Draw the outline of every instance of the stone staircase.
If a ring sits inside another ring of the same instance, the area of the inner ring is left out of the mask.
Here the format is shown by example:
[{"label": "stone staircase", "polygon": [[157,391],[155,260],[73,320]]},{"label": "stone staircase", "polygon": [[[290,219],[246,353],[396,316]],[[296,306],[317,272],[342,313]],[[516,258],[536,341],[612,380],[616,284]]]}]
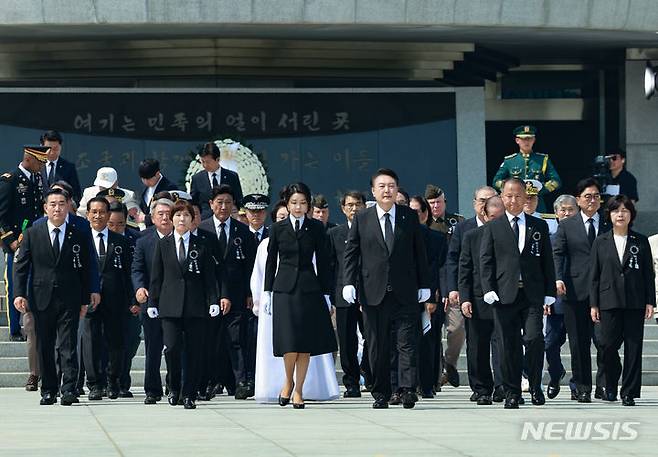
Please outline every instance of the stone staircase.
[{"label": "stone staircase", "polygon": [[[0,387],[22,387],[26,381],[28,373],[27,351],[26,342],[10,342],[8,336],[8,327],[0,327]],[[643,375],[642,379],[643,385],[658,385],[658,326],[653,319],[645,324],[645,332],[643,360]],[[134,388],[143,386],[144,370],[144,345],[142,341],[132,366],[132,379]],[[567,383],[570,376],[570,358],[568,342],[562,348],[562,359],[568,374],[562,382]],[[466,374],[466,361],[464,349],[458,363],[458,369],[460,373],[462,385],[468,385]],[[342,376],[339,365],[337,362],[337,375],[340,383]],[[543,382],[549,382],[546,373]],[[163,359],[161,367],[165,370],[165,363]]]}]

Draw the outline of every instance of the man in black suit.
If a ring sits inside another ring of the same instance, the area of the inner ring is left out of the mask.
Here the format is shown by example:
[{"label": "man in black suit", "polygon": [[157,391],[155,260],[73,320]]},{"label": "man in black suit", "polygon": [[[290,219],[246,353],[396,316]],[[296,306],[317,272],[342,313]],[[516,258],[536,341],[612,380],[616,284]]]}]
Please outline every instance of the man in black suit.
[{"label": "man in black suit", "polygon": [[62,180],[68,183],[73,189],[72,200],[78,205],[82,197],[82,192],[76,168],[74,164],[61,157],[63,139],[60,133],[54,130],[48,130],[41,136],[40,141],[42,145],[50,148],[48,155],[48,160],[45,166],[41,171],[44,188],[51,187],[57,180]]},{"label": "man in black suit", "polygon": [[144,216],[143,221],[147,227],[153,225],[150,216],[150,203],[153,196],[160,192],[176,190],[178,187],[161,173],[159,161],[151,158],[146,158],[140,164],[138,170],[139,177],[145,187],[140,194],[139,207]]},{"label": "man in black suit", "polygon": [[151,214],[154,225],[145,231],[143,235],[137,240],[132,265],[132,280],[135,293],[135,298],[142,306],[140,316],[144,332],[145,344],[145,367],[144,388],[146,395],[144,404],[154,404],[161,399],[163,393],[160,369],[163,346],[162,326],[159,319],[150,319],[147,314],[149,299],[149,292],[152,263],[155,246],[158,240],[171,234],[173,225],[169,215],[173,202],[166,198],[160,198],[151,202]]},{"label": "man in black suit", "polygon": [[[109,399],[119,398],[119,380],[122,370],[124,352],[123,321],[129,310],[132,300],[132,286],[130,276],[130,247],[125,237],[108,230],[107,225],[109,217],[109,202],[102,197],[95,197],[87,202],[87,217],[91,226],[92,237],[97,255],[101,277],[101,302],[97,308],[87,313],[82,322],[83,354],[88,381],[90,387],[89,400],[101,400],[103,396],[102,391],[108,381],[107,390]],[[104,338],[108,353],[108,377],[103,376],[101,352]]]},{"label": "man in black suit", "polygon": [[[341,208],[347,219],[346,223],[339,225],[328,230],[329,252],[335,287],[334,298],[334,303],[336,307],[336,327],[340,351],[340,361],[343,372],[343,384],[346,389],[344,398],[361,397],[360,386],[361,368],[358,361],[358,343],[357,326],[363,333],[363,317],[358,303],[349,303],[341,296],[344,285],[344,253],[349,229],[352,225],[352,221],[357,212],[365,208],[365,197],[361,192],[349,191],[344,194],[341,199]],[[363,358],[367,367],[367,357],[365,349]]]},{"label": "man in black suit", "polygon": [[197,173],[192,177],[190,192],[194,201],[198,201],[202,206],[202,218],[205,219],[212,217],[213,213],[208,203],[212,198],[212,189],[221,185],[226,185],[230,186],[235,197],[234,204],[239,208],[241,204],[243,196],[242,190],[238,174],[236,172],[220,167],[220,153],[219,149],[215,143],[211,142],[205,144],[199,154],[204,170]]},{"label": "man in black suit", "polygon": [[379,169],[371,179],[372,192],[378,204],[355,215],[349,232],[344,255],[344,279],[343,298],[349,303],[361,303],[363,312],[365,332],[373,375],[372,395],[375,399],[373,409],[387,408],[392,392],[390,375],[391,349],[390,344],[392,327],[397,333],[397,348],[399,356],[399,370],[400,386],[403,390],[402,399],[404,408],[413,408],[417,399],[415,391],[417,384],[417,352],[420,327],[421,304],[430,298],[430,283],[426,253],[417,213],[409,208],[395,204],[398,188],[398,178],[395,172],[389,169]]},{"label": "man in black suit", "polygon": [[528,375],[532,404],[542,405],[546,402],[541,387],[541,380],[544,354],[543,313],[550,313],[550,306],[555,302],[555,272],[547,222],[523,213],[526,198],[525,183],[517,178],[510,178],[505,182],[501,195],[506,209],[505,216],[484,225],[481,243],[480,264],[483,298],[487,304],[493,305],[494,322],[496,331],[500,337],[499,349],[502,356],[501,365],[503,384],[506,396],[505,409],[518,408],[521,391],[522,362],[523,357],[521,333],[525,344]]},{"label": "man in black suit", "polygon": [[226,184],[214,188],[209,203],[214,215],[199,224],[200,229],[216,234],[218,242],[217,258],[222,267],[218,272],[217,283],[221,285],[220,297],[222,306],[227,302],[231,312],[222,317],[221,333],[217,350],[217,359],[223,343],[229,344],[229,354],[236,384],[235,399],[245,399],[253,395],[254,379],[250,378],[247,367],[247,358],[249,343],[247,336],[247,323],[253,304],[251,297],[250,280],[255,260],[256,248],[255,239],[247,226],[230,217],[236,199],[232,188]]},{"label": "man in black suit", "polygon": [[600,184],[592,177],[580,181],[576,187],[576,199],[580,212],[560,222],[555,238],[553,252],[555,261],[557,293],[563,296],[564,320],[570,345],[572,380],[576,386],[576,395],[579,402],[588,404],[591,400],[592,381],[591,364],[591,342],[593,338],[597,351],[597,369],[595,397],[602,398],[604,379],[602,357],[598,335],[599,326],[594,326],[590,316],[589,300],[591,261],[590,257],[591,247],[596,238],[610,229],[609,225],[604,222],[599,213],[601,192]]},{"label": "man in black suit", "polygon": [[321,194],[316,194],[312,199],[312,206],[310,215],[313,219],[320,220],[323,224],[326,230],[336,227],[337,224],[329,221],[330,214],[329,205],[325,197]]},{"label": "man in black suit", "polygon": [[55,404],[58,387],[58,381],[55,356],[55,342],[59,342],[59,354],[63,375],[61,404],[67,406],[79,401],[74,393],[78,369],[76,345],[79,317],[86,309],[91,300],[88,268],[91,259],[87,235],[77,228],[66,223],[68,205],[66,193],[58,188],[48,191],[45,200],[44,209],[48,216],[48,222],[31,228],[26,231],[16,258],[14,274],[15,282],[15,293],[14,306],[23,313],[29,308],[34,314],[38,339],[39,361],[42,377],[42,405]]},{"label": "man in black suit", "polygon": [[[476,400],[478,405],[492,405],[492,396],[495,384],[494,376],[500,376],[498,365],[494,365],[493,375],[490,360],[490,354],[495,354],[498,360],[497,348],[493,338],[494,330],[493,311],[491,305],[484,302],[480,278],[479,258],[483,229],[481,225],[464,233],[460,253],[458,269],[458,290],[462,311],[466,319],[467,361],[469,383],[473,393],[472,400]],[[484,201],[482,213],[476,217],[483,222],[488,222],[502,216],[505,211],[502,200],[495,194]]]}]

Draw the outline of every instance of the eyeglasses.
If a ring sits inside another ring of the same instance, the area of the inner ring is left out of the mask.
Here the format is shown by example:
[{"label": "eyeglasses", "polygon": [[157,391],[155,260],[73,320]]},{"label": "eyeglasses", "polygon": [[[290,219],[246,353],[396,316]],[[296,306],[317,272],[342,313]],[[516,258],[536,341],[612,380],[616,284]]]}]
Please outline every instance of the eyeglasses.
[{"label": "eyeglasses", "polygon": [[613,161],[621,160],[623,158],[619,155],[612,155],[611,157],[610,155],[610,160]]},{"label": "eyeglasses", "polygon": [[598,194],[587,194],[581,195],[581,198],[583,198],[586,200],[599,200],[601,196],[601,195],[597,193]]}]

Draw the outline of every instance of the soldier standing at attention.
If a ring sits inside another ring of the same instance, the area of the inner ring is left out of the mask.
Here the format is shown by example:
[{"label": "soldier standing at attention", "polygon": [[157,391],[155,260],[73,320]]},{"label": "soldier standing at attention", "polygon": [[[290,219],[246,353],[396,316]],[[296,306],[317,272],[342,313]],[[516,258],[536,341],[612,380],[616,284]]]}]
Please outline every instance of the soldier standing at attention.
[{"label": "soldier standing at attention", "polygon": [[493,179],[493,186],[500,191],[505,180],[511,177],[517,178],[522,180],[531,179],[535,179],[542,183],[543,187],[539,194],[539,199],[538,210],[541,213],[546,212],[546,208],[544,198],[549,193],[553,192],[561,187],[561,180],[550,159],[547,154],[538,153],[533,151],[533,147],[536,139],[536,127],[529,125],[522,125],[513,130],[515,141],[519,147],[519,152],[505,157],[503,162]]}]

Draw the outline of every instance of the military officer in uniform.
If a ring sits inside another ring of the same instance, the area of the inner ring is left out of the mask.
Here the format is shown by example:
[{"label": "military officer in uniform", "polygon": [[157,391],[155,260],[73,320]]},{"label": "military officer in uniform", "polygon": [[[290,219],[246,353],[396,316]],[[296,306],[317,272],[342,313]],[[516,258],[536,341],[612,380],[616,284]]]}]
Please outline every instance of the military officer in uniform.
[{"label": "military officer in uniform", "polygon": [[527,198],[524,208],[525,213],[544,220],[548,225],[550,235],[554,235],[557,231],[558,223],[555,213],[541,213],[537,211],[539,200],[539,195],[543,187],[539,181],[534,179],[526,179],[525,181]]},{"label": "military officer in uniform", "polygon": [[[23,158],[15,170],[2,174],[0,178],[0,238],[2,246],[6,254],[5,265],[5,279],[7,303],[13,303],[13,264],[14,254],[20,242],[22,232],[26,230],[34,221],[43,215],[43,186],[40,172],[47,160],[49,147],[41,146],[25,146]],[[20,313],[12,306],[8,306],[8,318],[10,337],[10,341],[24,341],[20,324]]]},{"label": "military officer in uniform", "polygon": [[545,196],[561,187],[561,180],[556,170],[547,154],[538,153],[533,151],[533,147],[536,139],[536,127],[529,125],[522,125],[513,130],[515,141],[519,147],[519,152],[506,156],[499,169],[493,179],[493,186],[500,191],[505,180],[511,177],[522,179],[535,179],[542,183],[543,187],[539,194],[538,212],[546,212],[546,208],[544,200]]}]

